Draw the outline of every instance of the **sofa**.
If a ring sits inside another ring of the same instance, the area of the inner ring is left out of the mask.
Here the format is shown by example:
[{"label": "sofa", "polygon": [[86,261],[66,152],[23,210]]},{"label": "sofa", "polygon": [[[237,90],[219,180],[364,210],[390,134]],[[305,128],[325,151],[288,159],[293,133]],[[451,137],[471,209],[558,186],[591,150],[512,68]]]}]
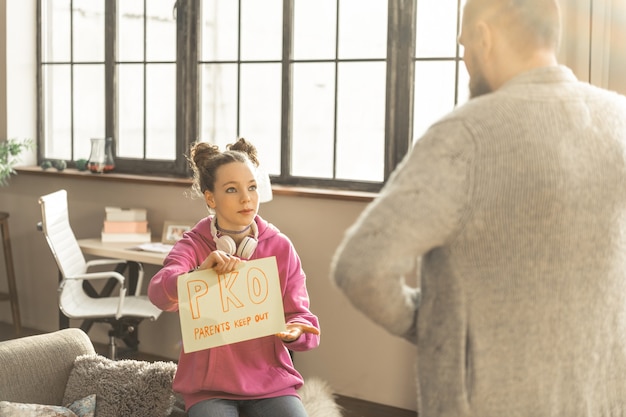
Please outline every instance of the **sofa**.
[{"label": "sofa", "polygon": [[21,338],[0,343],[0,416],[42,416],[116,417],[120,416],[147,417],[172,417],[184,414],[177,404],[171,385],[176,369],[176,364],[172,362],[153,362],[129,360],[114,361],[97,354],[87,334],[75,327],[49,333]]},{"label": "sofa", "polygon": [[[87,334],[77,328],[69,328],[49,333],[19,338],[0,343],[0,415],[4,417],[23,416],[116,417],[128,416],[137,417],[184,417],[183,404],[170,388],[176,369],[176,363],[162,361],[150,362],[125,359],[114,361],[97,354]],[[307,381],[299,393],[310,417],[341,417],[340,407],[336,404],[330,387],[323,381],[313,378]]]}]

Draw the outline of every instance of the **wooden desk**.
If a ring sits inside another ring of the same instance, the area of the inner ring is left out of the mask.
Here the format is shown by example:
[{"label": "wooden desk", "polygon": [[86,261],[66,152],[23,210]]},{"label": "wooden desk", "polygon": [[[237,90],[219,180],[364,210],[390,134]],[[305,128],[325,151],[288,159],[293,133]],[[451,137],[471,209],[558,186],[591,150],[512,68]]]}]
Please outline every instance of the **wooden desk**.
[{"label": "wooden desk", "polygon": [[83,253],[105,258],[124,259],[124,260],[142,263],[162,266],[167,253],[163,253],[151,252],[135,249],[139,244],[131,242],[103,242],[98,238],[91,238],[89,239],[79,239],[78,243]]}]

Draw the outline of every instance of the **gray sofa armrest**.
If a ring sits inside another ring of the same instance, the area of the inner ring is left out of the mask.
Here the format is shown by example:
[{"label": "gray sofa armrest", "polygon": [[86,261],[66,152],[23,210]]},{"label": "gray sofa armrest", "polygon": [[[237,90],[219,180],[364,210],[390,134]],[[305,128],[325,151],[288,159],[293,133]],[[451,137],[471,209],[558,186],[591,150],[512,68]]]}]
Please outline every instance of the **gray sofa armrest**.
[{"label": "gray sofa armrest", "polygon": [[51,405],[61,405],[66,385],[76,357],[83,354],[94,354],[95,350],[88,336],[81,330],[77,328],[69,328],[45,334],[20,338],[0,343],[0,400]]}]

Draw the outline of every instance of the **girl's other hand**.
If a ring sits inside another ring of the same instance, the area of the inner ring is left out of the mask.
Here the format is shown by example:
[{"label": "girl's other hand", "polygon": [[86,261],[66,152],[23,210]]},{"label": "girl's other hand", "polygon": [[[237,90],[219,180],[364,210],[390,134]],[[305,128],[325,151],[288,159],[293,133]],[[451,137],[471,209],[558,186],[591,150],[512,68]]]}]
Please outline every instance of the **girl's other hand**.
[{"label": "girl's other hand", "polygon": [[211,252],[202,264],[197,269],[208,269],[213,268],[217,274],[225,274],[237,269],[240,265],[244,261],[239,258],[220,250],[216,250]]},{"label": "girl's other hand", "polygon": [[286,323],[286,330],[275,335],[285,342],[292,342],[296,340],[304,333],[309,333],[319,335],[320,333],[319,329],[313,326],[305,324],[299,323]]}]

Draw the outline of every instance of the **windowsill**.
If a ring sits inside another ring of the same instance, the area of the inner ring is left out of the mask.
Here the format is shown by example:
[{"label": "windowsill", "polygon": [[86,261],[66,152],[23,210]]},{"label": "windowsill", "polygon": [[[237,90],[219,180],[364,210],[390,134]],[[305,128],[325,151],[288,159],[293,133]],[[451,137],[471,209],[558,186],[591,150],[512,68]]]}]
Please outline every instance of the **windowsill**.
[{"label": "windowsill", "polygon": [[[14,168],[19,174],[78,179],[93,181],[103,181],[172,186],[190,187],[193,181],[188,178],[170,177],[154,175],[142,175],[118,173],[114,172],[103,174],[93,174],[88,171],[80,171],[70,168],[60,171],[53,168],[44,170],[37,166],[22,166]],[[377,193],[313,188],[272,185],[272,191],[274,195],[281,196],[295,196],[311,198],[320,198],[349,201],[370,202],[377,196]]]}]

